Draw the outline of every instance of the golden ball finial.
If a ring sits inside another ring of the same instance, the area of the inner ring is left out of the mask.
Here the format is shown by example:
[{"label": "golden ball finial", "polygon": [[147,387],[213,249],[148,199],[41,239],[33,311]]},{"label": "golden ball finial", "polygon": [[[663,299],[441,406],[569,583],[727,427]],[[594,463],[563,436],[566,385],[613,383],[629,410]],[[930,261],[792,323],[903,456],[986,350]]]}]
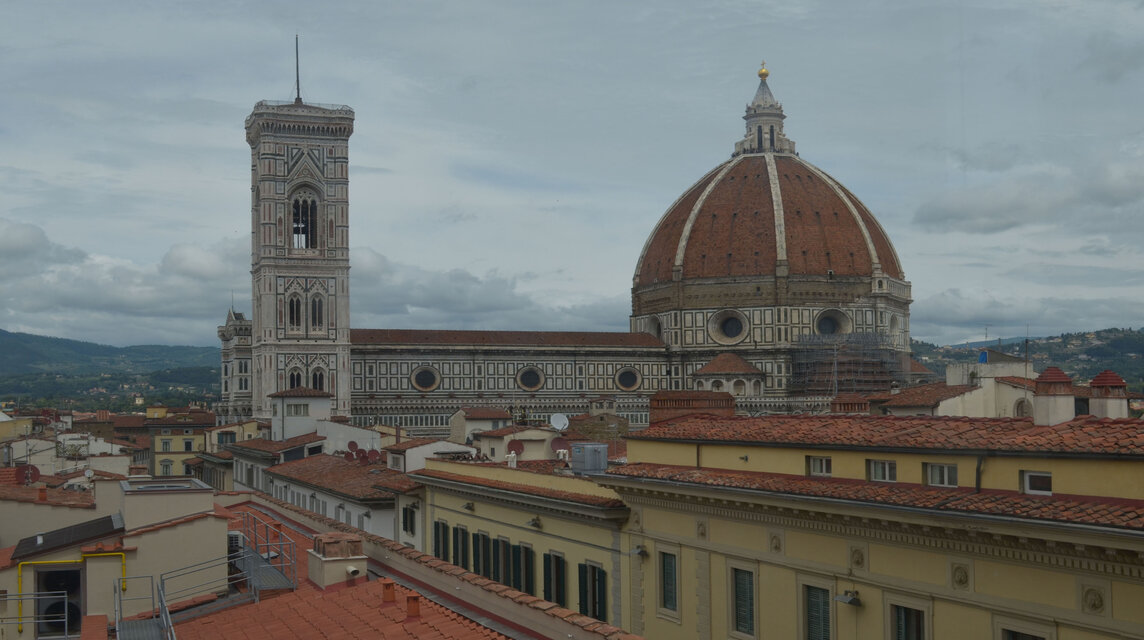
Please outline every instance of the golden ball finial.
[{"label": "golden ball finial", "polygon": [[769,70],[766,69],[765,65],[765,61],[762,61],[760,70],[756,73],[761,80],[766,80],[769,75]]}]

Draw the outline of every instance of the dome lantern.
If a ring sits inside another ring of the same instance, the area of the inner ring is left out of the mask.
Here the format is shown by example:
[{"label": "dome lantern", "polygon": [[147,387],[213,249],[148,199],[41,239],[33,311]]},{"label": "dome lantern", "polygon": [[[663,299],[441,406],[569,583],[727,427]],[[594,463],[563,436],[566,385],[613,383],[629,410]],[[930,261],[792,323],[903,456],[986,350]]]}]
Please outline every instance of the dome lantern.
[{"label": "dome lantern", "polygon": [[763,61],[757,74],[760,81],[754,98],[747,106],[743,118],[746,122],[746,132],[743,139],[736,143],[733,157],[744,154],[765,153],[795,153],[795,143],[787,138],[783,131],[783,121],[785,117],[782,107],[771,91],[767,82],[770,72]]}]

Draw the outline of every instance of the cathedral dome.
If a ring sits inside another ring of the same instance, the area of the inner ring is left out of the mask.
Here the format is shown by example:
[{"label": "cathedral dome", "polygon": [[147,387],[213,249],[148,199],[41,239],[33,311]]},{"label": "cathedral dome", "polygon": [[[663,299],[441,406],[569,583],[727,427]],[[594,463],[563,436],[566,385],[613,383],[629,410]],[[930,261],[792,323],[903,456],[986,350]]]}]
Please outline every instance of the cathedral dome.
[{"label": "cathedral dome", "polygon": [[791,153],[743,153],[715,168],[686,191],[665,213],[648,239],[637,266],[634,283],[636,289],[679,280],[715,278],[753,278],[779,275],[798,276],[886,276],[903,280],[903,273],[892,243],[872,214],[850,191],[820,169]]},{"label": "cathedral dome", "polygon": [[760,86],[746,112],[747,132],[731,159],[715,168],[684,192],[659,221],[645,245],[636,268],[633,285],[637,289],[681,281],[701,279],[737,279],[782,276],[833,277],[837,276],[905,278],[891,241],[869,210],[843,185],[794,153],[794,143],[785,137],[781,128],[785,116],[766,83],[769,73],[764,67],[759,73]]}]

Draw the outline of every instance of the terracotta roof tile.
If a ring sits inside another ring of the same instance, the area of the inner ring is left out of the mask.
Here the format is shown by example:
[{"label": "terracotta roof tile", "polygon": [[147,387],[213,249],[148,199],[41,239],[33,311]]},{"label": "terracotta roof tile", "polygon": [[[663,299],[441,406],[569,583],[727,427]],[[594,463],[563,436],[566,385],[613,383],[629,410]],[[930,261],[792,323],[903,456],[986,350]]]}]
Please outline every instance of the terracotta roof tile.
[{"label": "terracotta roof tile", "polygon": [[314,432],[279,441],[262,438],[254,438],[225,445],[230,448],[249,449],[262,452],[275,453],[317,442],[324,441],[325,437]]},{"label": "terracotta roof tile", "polygon": [[271,466],[266,472],[336,493],[363,500],[375,500],[392,498],[392,493],[377,487],[404,492],[420,486],[405,474],[378,464],[366,464],[356,461],[351,462],[342,457],[320,454],[293,461]]},{"label": "terracotta roof tile", "polygon": [[941,416],[806,415],[741,417],[692,416],[652,425],[645,430],[627,435],[629,440],[653,440],[770,445],[883,449],[908,449],[1007,452],[1040,452],[1067,455],[1110,455],[1144,457],[1144,419],[1114,419],[1083,416],[1052,426],[1037,426],[1028,418],[976,418]]},{"label": "terracotta roof tile", "polygon": [[910,372],[912,373],[934,375],[934,372],[929,369],[919,361],[913,358],[910,358],[908,363]]},{"label": "terracotta roof tile", "polygon": [[403,452],[413,448],[441,441],[440,439],[432,438],[414,438],[416,439],[407,440],[384,447],[384,450],[388,452]]},{"label": "terracotta roof tile", "polygon": [[[27,487],[21,486],[0,486],[0,501],[7,501],[34,503],[77,508],[94,508],[94,496],[92,492],[84,492],[50,488]],[[39,501],[39,492],[42,488],[46,493],[46,501]]]},{"label": "terracotta roof tile", "polygon": [[902,388],[898,394],[879,394],[870,398],[885,401],[880,404],[885,407],[923,407],[932,408],[937,406],[941,401],[959,396],[979,388],[973,385],[947,385],[944,381],[930,384]]},{"label": "terracotta roof tile", "polygon": [[1126,381],[1116,373],[1110,370],[1104,370],[1091,380],[1089,387],[1096,387],[1105,386],[1116,387],[1126,387]]},{"label": "terracotta roof tile", "polygon": [[285,390],[270,394],[268,397],[275,398],[331,398],[333,395],[325,391],[300,386],[292,389]]},{"label": "terracotta roof tile", "polygon": [[862,480],[797,476],[772,473],[734,471],[642,463],[613,468],[608,471],[610,475],[792,495],[821,497],[891,506],[906,506],[940,511],[995,515],[1037,520],[1077,523],[1132,529],[1144,529],[1144,500],[1129,500],[1079,496],[1037,496],[1008,491],[990,490],[975,492],[972,487],[942,488],[895,483],[877,483]]},{"label": "terracotta roof tile", "polygon": [[623,507],[624,503],[619,499],[580,493],[538,487],[527,484],[505,482],[436,470],[423,469],[409,474],[415,478],[433,478],[489,488],[573,502],[605,508],[618,507]]},{"label": "terracotta roof tile", "polygon": [[478,407],[461,408],[464,413],[466,418],[477,420],[496,420],[511,419],[511,414],[507,411],[503,409]]},{"label": "terracotta roof tile", "polygon": [[725,352],[718,355],[694,373],[693,375],[737,374],[754,375],[761,375],[763,372],[737,354],[729,352]]},{"label": "terracotta roof tile", "polygon": [[543,430],[549,428],[540,426],[528,425],[513,425],[491,430],[473,432],[473,438],[489,437],[494,438],[499,438],[508,436],[528,430],[533,429],[539,429]]},{"label": "terracotta roof tile", "polygon": [[1037,382],[1070,383],[1073,381],[1062,370],[1056,367],[1050,366],[1043,371],[1036,379]]},{"label": "terracotta roof tile", "polygon": [[617,347],[640,347],[663,348],[663,342],[647,333],[599,332],[490,331],[425,330],[377,329],[351,329],[351,340],[352,344],[392,344],[453,345],[460,344],[539,347],[548,346]]}]

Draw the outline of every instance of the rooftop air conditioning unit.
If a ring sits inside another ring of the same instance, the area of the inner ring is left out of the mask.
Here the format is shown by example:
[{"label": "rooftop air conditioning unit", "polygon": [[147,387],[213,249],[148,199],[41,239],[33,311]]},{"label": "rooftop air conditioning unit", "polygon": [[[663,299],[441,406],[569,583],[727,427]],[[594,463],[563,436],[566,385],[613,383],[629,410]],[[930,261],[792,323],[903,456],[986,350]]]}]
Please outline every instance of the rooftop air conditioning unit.
[{"label": "rooftop air conditioning unit", "polygon": [[597,474],[606,472],[608,457],[608,445],[603,443],[576,443],[571,446],[570,465],[573,472],[585,474]]}]

